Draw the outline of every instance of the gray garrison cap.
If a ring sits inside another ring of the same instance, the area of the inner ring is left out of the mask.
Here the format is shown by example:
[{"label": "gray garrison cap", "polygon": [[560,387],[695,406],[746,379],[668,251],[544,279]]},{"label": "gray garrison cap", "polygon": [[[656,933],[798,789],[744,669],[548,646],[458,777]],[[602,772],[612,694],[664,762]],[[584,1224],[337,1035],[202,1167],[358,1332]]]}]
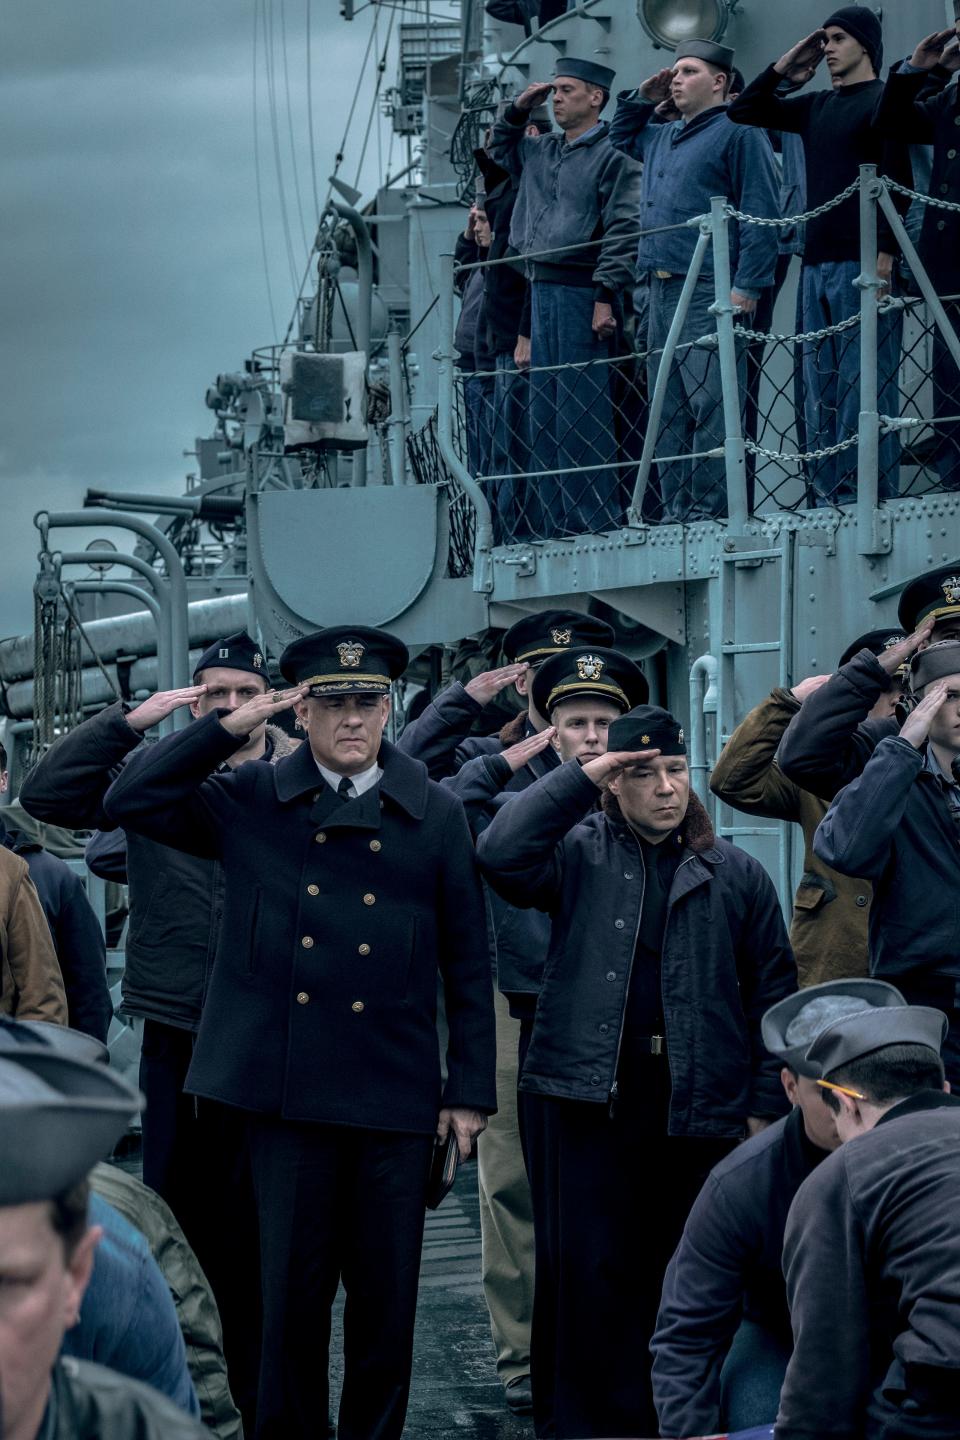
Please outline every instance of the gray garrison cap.
[{"label": "gray garrison cap", "polygon": [[554,78],[566,77],[581,80],[588,84],[596,85],[610,92],[617,73],[608,67],[586,60],[569,57],[557,59],[554,69]]},{"label": "gray garrison cap", "polygon": [[697,58],[731,73],[734,65],[734,52],[732,48],[702,39],[692,39],[677,45],[675,52],[675,61],[687,58]]},{"label": "gray garrison cap", "polygon": [[0,1196],[0,1206],[11,1206],[50,1199],[84,1178],[97,1163],[107,1157],[141,1103],[138,1093],[103,1066],[72,1059],[43,1043],[0,1054]]},{"label": "gray garrison cap", "polygon": [[807,1053],[814,1040],[825,1028],[845,1017],[862,1012],[867,1008],[905,1007],[906,1001],[895,987],[883,981],[867,979],[850,979],[827,982],[801,990],[772,1006],[764,1015],[761,1024],[761,1033],[765,1048],[797,1073],[816,1080],[823,1072],[808,1062]]},{"label": "gray garrison cap", "polygon": [[859,1013],[839,1020],[820,1032],[806,1053],[807,1062],[817,1066],[819,1075],[826,1076],[876,1051],[890,1046],[909,1045],[924,1046],[939,1054],[948,1029],[948,1019],[940,1010],[919,1006],[904,1006],[899,1008],[863,1010]]}]

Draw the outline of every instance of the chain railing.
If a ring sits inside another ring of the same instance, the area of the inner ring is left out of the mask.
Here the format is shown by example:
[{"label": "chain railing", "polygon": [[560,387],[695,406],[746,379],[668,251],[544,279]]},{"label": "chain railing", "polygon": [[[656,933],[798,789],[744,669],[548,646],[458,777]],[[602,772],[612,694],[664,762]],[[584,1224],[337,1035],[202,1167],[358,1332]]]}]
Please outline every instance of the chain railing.
[{"label": "chain railing", "polygon": [[[869,554],[877,536],[879,505],[889,499],[960,488],[960,299],[935,295],[897,209],[904,202],[960,209],[887,180],[866,165],[857,181],[821,207],[786,219],[748,215],[718,197],[709,214],[685,222],[698,233],[686,275],[649,277],[626,300],[615,349],[587,334],[571,362],[518,368],[509,354],[480,370],[454,348],[454,260],[447,256],[442,276],[438,450],[454,482],[477,510],[475,576],[484,577],[489,546],[544,541],[631,527],[714,520],[735,531],[756,514],[856,505],[860,546]],[[766,293],[752,316],[736,312],[731,299],[730,226],[794,227],[840,206],[860,193],[861,258],[837,271],[839,282],[859,292],[853,306],[846,288],[835,299],[799,294],[793,331],[773,326],[774,293]],[[891,287],[878,271],[878,206],[904,258]],[[661,345],[648,349],[646,311],[658,304]],[[479,267],[461,266],[460,279]]]}]

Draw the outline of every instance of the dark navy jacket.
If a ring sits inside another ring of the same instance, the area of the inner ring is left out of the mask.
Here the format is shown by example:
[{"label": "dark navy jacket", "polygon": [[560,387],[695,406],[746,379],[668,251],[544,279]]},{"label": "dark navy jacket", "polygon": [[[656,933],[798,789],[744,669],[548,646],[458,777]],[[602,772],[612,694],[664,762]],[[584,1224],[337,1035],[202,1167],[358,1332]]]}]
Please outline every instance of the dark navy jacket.
[{"label": "dark navy jacket", "polygon": [[863,649],[838,670],[826,683],[807,698],[783,735],[777,757],[781,770],[794,783],[828,801],[832,800],[841,788],[859,775],[879,741],[885,737],[899,734],[899,723],[892,717],[880,720],[867,718],[871,709],[888,685],[889,679],[870,650]]},{"label": "dark navy jacket", "polygon": [[[468,733],[482,708],[457,681],[439,694],[402,733],[398,748],[425,763],[433,779],[444,777],[444,783],[463,801],[474,836],[479,835],[502,803],[560,765],[559,757],[551,745],[536,755],[516,774],[511,774],[504,762],[496,763],[502,750],[534,734],[526,715],[519,715],[496,735],[479,738]],[[549,940],[549,919],[537,912],[512,906],[487,888],[488,921],[494,950],[498,988],[508,998],[514,1018],[531,1017],[540,986]]]},{"label": "dark navy jacket", "polygon": [[[711,197],[725,195],[737,209],[753,215],[779,218],[779,183],[772,147],[766,134],[730,124],[725,107],[715,107],[688,122],[679,120],[657,125],[654,105],[641,99],[637,91],[623,91],[619,96],[609,135],[614,148],[644,163],[639,222],[645,230],[680,225],[684,227],[641,237],[637,263],[641,274],[664,269],[684,276],[691,262],[699,232],[685,224],[692,218],[710,213]],[[777,228],[733,223],[729,227],[731,273],[735,290],[753,298],[773,283],[777,256]],[[709,248],[700,275],[705,279],[712,277],[712,256]]]},{"label": "dark navy jacket", "polygon": [[960,980],[960,847],[957,830],[939,776],[923,768],[925,753],[897,735],[882,738],[859,776],[838,794],[814,836],[814,850],[826,863],[843,873],[873,880],[874,896],[869,925],[870,973],[882,977],[914,972]]},{"label": "dark navy jacket", "polygon": [[[947,72],[939,70],[902,72],[898,63],[891,68],[873,124],[883,135],[900,141],[933,146],[933,168],[929,188],[931,198],[957,203],[960,196],[960,91]],[[932,283],[939,294],[955,294],[960,286],[960,214],[930,205],[923,205],[923,221],[918,250]]]},{"label": "dark navy jacket", "polygon": [[784,1267],[795,1345],[783,1388],[775,1440],[933,1440],[960,1435],[960,1328],[957,1323],[960,1287],[960,1098],[930,1090],[918,1092],[886,1112],[874,1129],[845,1144],[827,1158],[801,1186],[789,1213],[784,1242]]},{"label": "dark navy jacket", "polygon": [[67,997],[69,1024],[105,1043],[113,1011],[107,980],[104,936],[80,878],[65,861],[47,852],[43,846],[19,831],[6,828],[0,811],[0,842],[26,861],[52,935]]},{"label": "dark navy jacket", "polygon": [[[562,1098],[607,1103],[614,1093],[620,1042],[643,901],[644,875],[641,847],[613,801],[604,812],[595,811],[598,790],[576,761],[567,762],[503,806],[477,843],[481,867],[488,880],[510,904],[545,910],[552,918],[551,944],[520,1088]],[[796,988],[796,971],[774,886],[758,861],[714,835],[704,808],[692,795],[685,824],[666,843],[683,843],[683,854],[670,890],[661,968],[662,1001],[672,1085],[668,1129],[674,1135],[741,1138],[747,1116],[780,1116],[786,1108],[777,1061],[763,1047],[759,1025],[765,1009]]]},{"label": "dark navy jacket", "polygon": [[[116,779],[104,804],[114,824],[223,864],[226,897],[218,945],[186,1091],[280,1118],[432,1135],[441,1104],[495,1111],[493,999],[481,885],[466,817],[459,801],[428,780],[426,769],[385,742],[378,757],[384,773],[379,785],[344,804],[322,777],[307,743],[274,766],[250,764],[213,774],[243,742],[225,730],[215,712],[141,752]],[[436,1018],[438,968],[443,979],[448,1029],[447,1080],[442,1092]]]},{"label": "dark navy jacket", "polygon": [[[123,1013],[193,1031],[197,1028],[215,950],[223,903],[222,879],[213,860],[185,854],[133,833],[125,843],[126,875],[120,875],[121,854],[114,848],[109,865],[94,870],[105,878],[126,879],[130,889],[131,912],[122,985]],[[122,705],[105,709],[59,739],[28,776],[19,795],[22,806],[36,818],[70,826],[108,832],[116,828],[102,805],[110,784],[133,753],[152,746],[126,722]],[[264,762],[290,749],[286,736],[271,726]]]},{"label": "dark navy jacket", "polygon": [[782,1266],[783,1239],[789,1208],[800,1185],[827,1154],[807,1138],[799,1107],[737,1148],[713,1169],[689,1214],[679,1246],[666,1272],[656,1330],[651,1343],[653,1392],[662,1435],[679,1436],[712,1433],[721,1430],[720,1371],[742,1318],[749,1320],[773,1335],[789,1350],[792,1341]]}]

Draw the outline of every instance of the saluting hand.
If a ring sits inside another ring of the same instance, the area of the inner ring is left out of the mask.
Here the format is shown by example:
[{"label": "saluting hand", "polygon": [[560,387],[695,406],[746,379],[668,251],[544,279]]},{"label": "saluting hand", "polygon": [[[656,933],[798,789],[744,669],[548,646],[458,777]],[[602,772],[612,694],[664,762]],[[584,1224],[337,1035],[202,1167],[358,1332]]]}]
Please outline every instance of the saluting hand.
[{"label": "saluting hand", "polygon": [[518,96],[514,99],[513,103],[516,108],[529,111],[544,103],[554,90],[553,82],[533,82]]},{"label": "saluting hand", "polygon": [[478,703],[485,706],[497,695],[522,675],[529,667],[527,661],[511,664],[479,674],[466,683],[464,687],[467,693]]},{"label": "saluting hand", "polygon": [[907,718],[900,731],[900,736],[911,743],[916,749],[920,750],[928,737],[930,727],[936,715],[946,700],[948,688],[946,679],[941,679],[930,685],[925,696]]},{"label": "saluting hand", "polygon": [[446,1139],[451,1128],[457,1138],[460,1161],[468,1161],[472,1153],[474,1140],[487,1127],[487,1117],[479,1111],[462,1107],[444,1107],[439,1114],[437,1128],[437,1136],[442,1141]]},{"label": "saluting hand", "polygon": [[202,684],[164,692],[159,692],[143,702],[124,717],[134,731],[142,733],[158,724],[180,707],[191,704],[202,697],[206,690],[207,686]]},{"label": "saluting hand", "polygon": [[607,752],[590,760],[582,766],[584,773],[601,789],[605,788],[611,778],[632,766],[644,764],[660,755],[659,748],[634,752]]},{"label": "saluting hand", "polygon": [[954,29],[950,28],[927,35],[919,42],[910,58],[909,62],[915,69],[931,69],[940,62],[942,52],[955,35]]},{"label": "saluting hand", "polygon": [[508,763],[512,771],[516,773],[525,766],[532,757],[545,749],[549,745],[556,733],[556,726],[549,726],[533,735],[509,747],[502,752],[502,756]]},{"label": "saluting hand", "polygon": [[798,85],[807,83],[813,76],[822,59],[826,42],[826,31],[820,27],[791,48],[773,65],[776,71]]},{"label": "saluting hand", "polygon": [[810,676],[805,678],[792,687],[791,694],[800,701],[801,705],[806,699],[830,680],[831,674],[827,674]]},{"label": "saluting hand", "polygon": [[886,649],[877,658],[879,665],[887,674],[892,675],[916,653],[928,645],[936,622],[933,616],[928,616],[911,635]]},{"label": "saluting hand", "polygon": [[231,734],[239,737],[249,735],[262,724],[281,711],[290,708],[307,694],[310,686],[300,685],[281,691],[268,691],[243,704],[229,714],[220,717],[220,724]]},{"label": "saluting hand", "polygon": [[671,99],[671,87],[673,75],[672,67],[666,67],[661,69],[642,83],[639,87],[638,93],[643,100],[658,105]]}]

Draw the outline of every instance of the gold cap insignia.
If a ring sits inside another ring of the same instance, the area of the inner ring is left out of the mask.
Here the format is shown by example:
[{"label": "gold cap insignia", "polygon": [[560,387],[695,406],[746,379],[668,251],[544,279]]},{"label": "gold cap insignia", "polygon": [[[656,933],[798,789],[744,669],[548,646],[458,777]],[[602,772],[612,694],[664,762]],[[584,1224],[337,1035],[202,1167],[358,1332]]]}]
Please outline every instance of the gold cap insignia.
[{"label": "gold cap insignia", "polygon": [[678,743],[684,743],[684,732],[682,727],[678,728],[678,733],[677,737]]},{"label": "gold cap insignia", "polygon": [[640,738],[643,745],[649,745],[651,737],[647,734],[643,734]]},{"label": "gold cap insignia", "polygon": [[363,645],[358,642],[345,642],[340,643],[336,648],[343,668],[358,668],[364,651]]},{"label": "gold cap insignia", "polygon": [[960,577],[956,576],[951,576],[942,582],[941,586],[947,605],[960,604]]},{"label": "gold cap insignia", "polygon": [[604,666],[604,662],[600,657],[590,654],[577,657],[576,664],[580,680],[593,681],[600,679]]},{"label": "gold cap insignia", "polygon": [[560,629],[558,628],[551,631],[551,637],[554,643],[559,646],[564,646],[570,644],[572,636],[570,629]]},{"label": "gold cap insignia", "polygon": [[257,669],[261,668],[263,664],[263,656],[259,651],[255,651],[251,660],[256,670]]}]

